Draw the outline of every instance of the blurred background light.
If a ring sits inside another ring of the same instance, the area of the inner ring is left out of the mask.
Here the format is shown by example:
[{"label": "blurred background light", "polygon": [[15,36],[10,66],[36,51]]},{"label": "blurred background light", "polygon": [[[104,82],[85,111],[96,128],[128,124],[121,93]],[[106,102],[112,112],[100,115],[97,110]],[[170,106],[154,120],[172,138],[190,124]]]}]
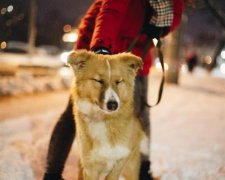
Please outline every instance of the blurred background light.
[{"label": "blurred background light", "polygon": [[78,38],[78,36],[77,32],[69,32],[71,33],[66,33],[64,34],[62,39],[63,39],[64,42],[76,42]]},{"label": "blurred background light", "polygon": [[156,48],[158,41],[156,38],[153,38],[153,43]]},{"label": "blurred background light", "polygon": [[181,66],[181,70],[183,73],[187,73],[188,72],[188,68],[186,64],[182,64]]},{"label": "blurred background light", "polygon": [[62,54],[61,52],[60,59],[63,63],[67,64],[67,59],[70,53],[71,52],[63,52]]},{"label": "blurred background light", "polygon": [[207,57],[206,55],[204,60],[206,64],[211,64],[212,63],[212,59],[211,56],[208,55]]},{"label": "blurred background light", "polygon": [[1,14],[4,15],[7,11],[7,9],[6,8],[2,8],[1,10]]},{"label": "blurred background light", "polygon": [[[160,61],[158,57],[155,59],[155,65],[156,69],[162,69]],[[169,68],[168,64],[164,62],[164,69],[166,70],[170,69]]]},{"label": "blurred background light", "polygon": [[7,8],[7,10],[9,13],[13,11],[13,6],[11,5],[10,4]]},{"label": "blurred background light", "polygon": [[7,47],[7,43],[5,41],[1,42],[1,43],[0,47],[1,45],[1,49],[5,49]]},{"label": "blurred background light", "polygon": [[71,32],[72,28],[71,25],[67,24],[65,26],[64,24],[63,31],[66,33]]}]

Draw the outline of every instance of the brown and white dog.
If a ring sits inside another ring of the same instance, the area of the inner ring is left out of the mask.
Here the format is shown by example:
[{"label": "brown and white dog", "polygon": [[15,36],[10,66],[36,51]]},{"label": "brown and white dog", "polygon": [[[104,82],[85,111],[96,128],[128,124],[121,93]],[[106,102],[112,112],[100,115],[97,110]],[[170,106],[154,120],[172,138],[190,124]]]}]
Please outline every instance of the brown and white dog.
[{"label": "brown and white dog", "polygon": [[107,180],[118,180],[121,175],[128,180],[137,180],[139,175],[140,157],[140,151],[145,139],[143,131],[134,111],[134,102],[133,98],[135,77],[138,69],[142,67],[142,60],[138,57],[129,53],[123,53],[115,55],[102,55],[84,50],[79,50],[71,53],[68,59],[68,63],[73,69],[75,76],[71,92],[73,99],[73,112],[76,120],[77,134],[77,139],[82,172],[79,179],[92,180],[98,180],[104,174]]}]

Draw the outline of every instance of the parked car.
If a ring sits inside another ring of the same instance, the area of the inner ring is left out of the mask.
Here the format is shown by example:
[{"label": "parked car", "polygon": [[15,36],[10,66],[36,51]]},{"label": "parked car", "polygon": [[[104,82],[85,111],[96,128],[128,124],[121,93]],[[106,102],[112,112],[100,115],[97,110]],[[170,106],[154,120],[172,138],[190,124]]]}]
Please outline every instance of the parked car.
[{"label": "parked car", "polygon": [[29,48],[28,43],[17,41],[10,41],[8,42],[7,43],[7,47],[1,51],[0,52],[0,63],[3,63],[26,66],[40,66],[55,67],[59,67],[63,65],[62,61],[60,61],[60,52],[58,48],[53,46],[45,45],[38,47],[34,47],[34,52],[31,56],[29,53]]}]

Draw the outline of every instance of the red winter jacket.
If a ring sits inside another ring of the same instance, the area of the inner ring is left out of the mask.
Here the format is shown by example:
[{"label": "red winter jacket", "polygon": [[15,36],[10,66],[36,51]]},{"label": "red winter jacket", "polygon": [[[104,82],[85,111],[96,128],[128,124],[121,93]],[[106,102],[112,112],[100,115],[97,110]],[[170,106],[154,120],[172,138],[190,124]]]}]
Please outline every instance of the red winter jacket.
[{"label": "red winter jacket", "polygon": [[[75,45],[75,49],[85,49],[89,50],[98,47],[103,47],[111,51],[113,54],[126,51],[130,44],[137,35],[141,30],[145,21],[146,15],[147,10],[149,5],[148,0],[96,0],[91,6],[83,18],[79,26],[78,36],[78,40]],[[174,18],[170,30],[173,30],[180,23],[183,10],[183,0],[172,0],[174,8]],[[141,56],[144,47],[146,43],[147,37],[145,34],[142,34],[139,39],[135,47],[132,52],[136,55]],[[140,73],[140,75],[148,75],[151,64],[151,58],[149,52],[145,60],[143,69]]]}]

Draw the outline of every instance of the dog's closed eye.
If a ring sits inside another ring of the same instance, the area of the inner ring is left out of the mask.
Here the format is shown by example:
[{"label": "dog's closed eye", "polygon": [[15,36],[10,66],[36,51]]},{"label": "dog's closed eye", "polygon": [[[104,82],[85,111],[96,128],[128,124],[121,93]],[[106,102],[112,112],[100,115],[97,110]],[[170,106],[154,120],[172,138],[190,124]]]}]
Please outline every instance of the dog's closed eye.
[{"label": "dog's closed eye", "polygon": [[120,79],[115,81],[116,85],[120,84],[121,83],[125,81],[122,79]]},{"label": "dog's closed eye", "polygon": [[104,84],[104,80],[100,79],[90,79],[100,84]]}]

